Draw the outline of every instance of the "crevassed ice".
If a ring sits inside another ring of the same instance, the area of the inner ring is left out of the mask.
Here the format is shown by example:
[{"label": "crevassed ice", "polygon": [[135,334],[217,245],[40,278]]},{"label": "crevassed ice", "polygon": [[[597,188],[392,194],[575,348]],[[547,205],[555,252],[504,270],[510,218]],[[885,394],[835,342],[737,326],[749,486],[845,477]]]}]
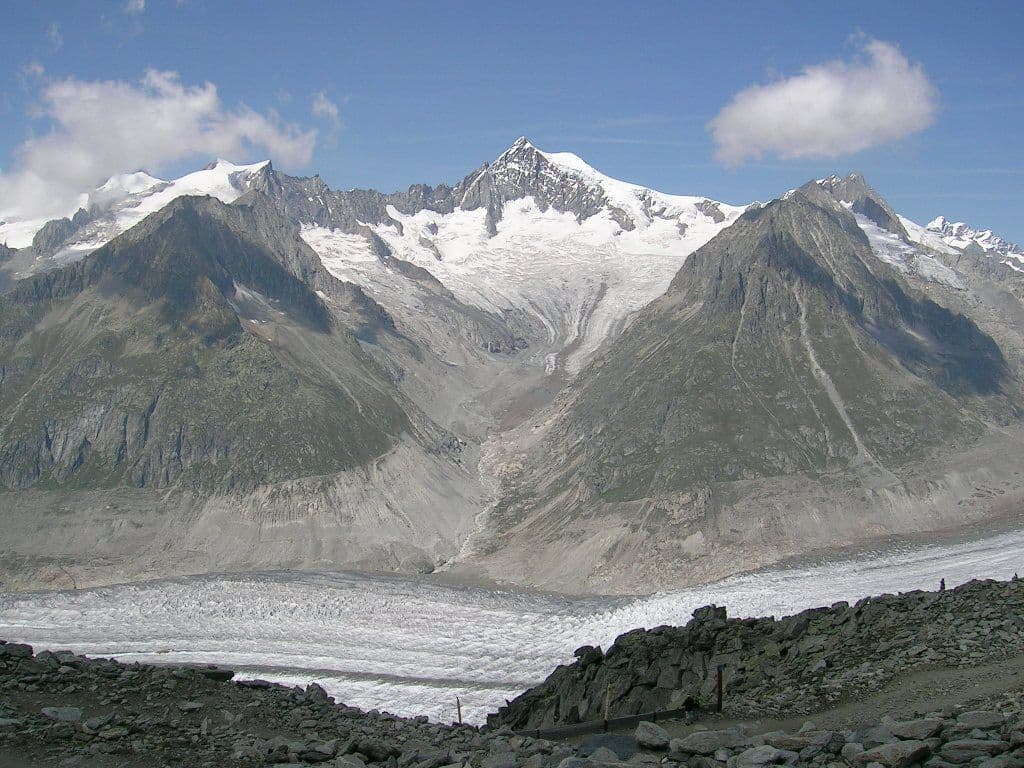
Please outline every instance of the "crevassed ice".
[{"label": "crevassed ice", "polygon": [[445,586],[425,580],[333,574],[290,573],[206,576],[67,592],[0,596],[0,638],[137,661],[225,663],[247,676],[304,684],[316,680],[340,700],[362,707],[451,721],[455,716],[455,695],[461,696],[465,719],[477,723],[507,699],[545,678],[557,664],[571,662],[573,650],[583,644],[609,645],[617,635],[632,628],[685,623],[695,608],[712,603],[728,606],[730,616],[785,615],[810,607],[882,593],[936,587],[942,577],[950,587],[976,577],[1008,578],[1021,567],[1024,533],[1017,531],[970,542],[866,553],[850,559],[822,561],[740,575],[712,584],[639,598],[566,598],[506,590]]}]

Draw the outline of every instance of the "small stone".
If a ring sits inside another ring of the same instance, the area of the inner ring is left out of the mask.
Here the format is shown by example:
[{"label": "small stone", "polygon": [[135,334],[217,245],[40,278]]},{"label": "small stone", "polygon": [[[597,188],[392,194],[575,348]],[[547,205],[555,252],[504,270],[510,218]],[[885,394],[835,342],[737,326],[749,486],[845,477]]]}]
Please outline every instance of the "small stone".
[{"label": "small stone", "polygon": [[398,757],[401,753],[399,749],[393,744],[387,741],[369,738],[363,738],[358,741],[355,750],[368,758],[372,762],[385,762],[391,757]]},{"label": "small stone", "polygon": [[82,717],[82,709],[75,707],[45,707],[40,711],[44,716],[57,721],[75,723],[80,721]]},{"label": "small stone", "polygon": [[854,760],[857,756],[865,751],[862,744],[854,742],[848,742],[841,749],[840,754],[842,758],[848,761]]},{"label": "small stone", "polygon": [[129,735],[129,731],[126,727],[120,726],[115,726],[103,731],[98,734],[98,738],[108,741],[119,739]]},{"label": "small stone", "polygon": [[190,701],[186,701],[178,703],[178,709],[184,712],[190,712],[197,711],[203,708],[203,704],[198,702]]},{"label": "small stone", "polygon": [[957,723],[962,726],[968,728],[990,729],[998,727],[1002,725],[1004,720],[1003,716],[998,712],[982,711],[971,711],[960,714],[957,718]]},{"label": "small stone", "polygon": [[108,714],[87,719],[83,724],[83,727],[92,731],[96,731],[111,722],[114,718],[114,713],[108,713]]}]

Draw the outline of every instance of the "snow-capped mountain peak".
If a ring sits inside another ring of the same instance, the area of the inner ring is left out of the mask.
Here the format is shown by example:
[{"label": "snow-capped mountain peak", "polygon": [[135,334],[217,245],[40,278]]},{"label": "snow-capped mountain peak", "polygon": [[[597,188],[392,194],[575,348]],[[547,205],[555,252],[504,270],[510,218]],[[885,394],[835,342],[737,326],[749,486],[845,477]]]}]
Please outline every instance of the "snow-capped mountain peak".
[{"label": "snow-capped mountain peak", "polygon": [[976,230],[963,222],[951,222],[943,216],[938,216],[926,225],[926,230],[938,236],[948,246],[961,250],[976,248],[993,257],[1015,270],[1024,272],[1024,249],[1014,243],[1005,240],[989,230]]},{"label": "snow-capped mountain peak", "polygon": [[[740,216],[745,209],[698,197],[668,195],[605,176],[574,154],[544,152],[522,136],[492,162],[482,166],[451,189],[413,188],[414,195],[396,197],[387,206],[385,215],[368,217],[368,209],[361,201],[359,225],[347,228],[312,217],[302,234],[335,276],[358,284],[396,316],[420,301],[407,281],[397,281],[390,266],[379,258],[362,231],[368,228],[388,253],[429,273],[462,302],[498,316],[517,316],[545,331],[546,368],[574,374],[631,313],[663,293],[687,256]],[[324,197],[334,211],[348,206],[345,196],[327,192]]]},{"label": "snow-capped mountain peak", "polygon": [[34,247],[36,263],[28,266],[28,272],[44,269],[74,260],[97,248],[179,197],[188,195],[213,196],[229,204],[246,192],[255,176],[270,165],[268,161],[245,165],[238,165],[219,158],[202,169],[169,181],[164,180],[142,171],[114,175],[96,189],[81,195],[77,211],[69,211],[67,218],[53,220],[24,218],[13,215],[0,224],[0,241],[16,248]]},{"label": "snow-capped mountain peak", "polygon": [[500,219],[502,204],[514,200],[532,198],[543,212],[549,208],[574,214],[579,222],[600,214],[608,215],[624,231],[647,228],[657,219],[676,221],[684,229],[690,216],[697,214],[721,221],[728,217],[719,203],[701,197],[664,194],[643,186],[619,180],[602,173],[576,154],[568,152],[549,152],[539,149],[525,137],[520,137],[493,162],[462,181],[459,207],[468,210],[485,207],[494,221]]}]

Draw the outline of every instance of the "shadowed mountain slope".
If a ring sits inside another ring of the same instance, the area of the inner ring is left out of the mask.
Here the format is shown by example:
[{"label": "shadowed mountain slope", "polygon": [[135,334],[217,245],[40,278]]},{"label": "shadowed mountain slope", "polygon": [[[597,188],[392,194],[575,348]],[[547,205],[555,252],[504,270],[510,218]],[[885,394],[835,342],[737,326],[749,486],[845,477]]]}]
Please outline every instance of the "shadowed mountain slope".
[{"label": "shadowed mountain slope", "polygon": [[[577,559],[576,546],[588,552],[586,571],[570,578],[591,585],[601,578],[629,581],[623,570],[637,569],[649,580],[655,567],[676,574],[725,539],[832,540],[873,528],[871,487],[892,487],[905,494],[901,475],[936,456],[967,448],[995,422],[1019,419],[1019,388],[998,345],[969,318],[949,311],[910,287],[897,272],[876,258],[849,209],[814,182],[763,207],[749,211],[689,258],[663,297],[648,305],[542,416],[506,479],[506,492],[490,519],[491,536],[482,536],[477,563],[532,564],[538,583],[568,578],[558,563]],[[757,494],[790,480],[789,512],[781,512],[767,496],[759,510]],[[850,486],[851,499],[832,498],[829,486]],[[803,497],[807,487],[827,490],[813,502]],[[807,531],[807,516],[818,520],[819,531]],[[578,538],[566,544],[568,529]]]},{"label": "shadowed mountain slope", "polygon": [[[396,436],[410,429],[410,421],[386,379],[358,345],[350,330],[337,325],[310,283],[319,266],[316,257],[295,238],[287,249],[285,233],[266,237],[267,214],[256,206],[227,206],[213,199],[181,198],[80,262],[24,281],[0,300],[2,408],[0,463],[4,484],[11,488],[45,485],[164,487],[177,484],[221,490],[296,477],[325,474],[367,462],[388,450]],[[271,320],[323,340],[336,357],[315,363],[259,334]]]}]

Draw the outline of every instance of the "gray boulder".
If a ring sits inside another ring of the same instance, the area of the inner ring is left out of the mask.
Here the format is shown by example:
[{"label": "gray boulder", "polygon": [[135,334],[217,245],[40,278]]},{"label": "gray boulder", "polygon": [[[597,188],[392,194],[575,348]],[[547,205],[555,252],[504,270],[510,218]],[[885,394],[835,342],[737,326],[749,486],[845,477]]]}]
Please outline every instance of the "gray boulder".
[{"label": "gray boulder", "polygon": [[33,650],[32,645],[16,643],[8,643],[0,646],[0,655],[4,655],[16,658],[27,658],[33,656]]},{"label": "gray boulder", "polygon": [[713,755],[718,749],[727,748],[733,748],[739,745],[745,738],[742,732],[737,729],[727,729],[729,730],[706,731],[698,731],[681,738],[671,740],[669,745],[671,752],[683,755],[693,754],[698,755]]},{"label": "gray boulder", "polygon": [[941,731],[945,722],[939,718],[922,718],[913,720],[894,722],[889,725],[889,729],[894,736],[904,740],[924,740],[936,735]]},{"label": "gray boulder", "polygon": [[854,758],[856,762],[865,765],[872,763],[878,763],[889,768],[905,768],[926,759],[932,753],[929,745],[923,741],[915,740],[904,740],[880,745],[860,753]]},{"label": "gray boulder", "polygon": [[667,731],[653,722],[643,721],[638,724],[634,733],[634,737],[638,745],[642,748],[653,750],[664,750],[668,748],[670,741],[670,737]]},{"label": "gray boulder", "polygon": [[482,768],[516,768],[517,762],[517,758],[515,753],[511,751],[502,751],[487,756],[482,762]]},{"label": "gray boulder", "polygon": [[997,712],[985,711],[971,711],[960,714],[957,718],[957,723],[962,726],[968,728],[990,729],[998,727],[1002,725],[1004,720],[1003,715]]},{"label": "gray boulder", "polygon": [[590,754],[588,759],[593,762],[602,763],[616,763],[620,761],[619,756],[612,750],[606,747],[599,747]]},{"label": "gray boulder", "polygon": [[82,717],[82,709],[75,707],[43,707],[41,713],[46,717],[61,722],[67,722],[76,723],[80,721]]},{"label": "gray boulder", "polygon": [[730,758],[727,764],[729,768],[758,768],[762,766],[787,762],[794,762],[797,754],[777,749],[769,745],[761,745],[746,750]]},{"label": "gray boulder", "polygon": [[1004,741],[984,739],[967,738],[950,741],[941,746],[940,755],[945,759],[954,763],[968,762],[977,758],[1000,754],[1010,749],[1010,744]]},{"label": "gray boulder", "polygon": [[603,747],[610,750],[616,754],[620,760],[628,760],[637,752],[638,746],[636,741],[631,735],[610,733],[593,735],[585,739],[580,746],[578,753],[581,757],[589,757],[596,750]]}]

